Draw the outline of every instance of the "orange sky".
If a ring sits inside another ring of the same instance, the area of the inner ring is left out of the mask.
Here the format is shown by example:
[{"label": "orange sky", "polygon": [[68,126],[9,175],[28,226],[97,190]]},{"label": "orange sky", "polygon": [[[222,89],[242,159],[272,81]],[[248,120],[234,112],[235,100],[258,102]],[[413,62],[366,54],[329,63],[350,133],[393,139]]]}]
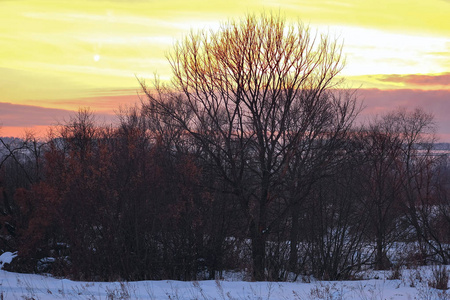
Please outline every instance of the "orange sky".
[{"label": "orange sky", "polygon": [[148,0],[76,0],[64,1],[0,0],[0,136],[22,136],[26,127],[42,133],[47,126],[64,120],[80,107],[89,107],[99,114],[100,119],[110,122],[121,105],[131,105],[138,100],[139,87],[136,77],[151,79],[156,72],[163,80],[168,80],[172,74],[165,56],[175,42],[192,29],[213,29],[229,19],[242,17],[247,13],[270,11],[279,12],[291,21],[301,20],[320,32],[326,32],[343,40],[347,63],[343,73],[351,87],[361,87],[360,94],[366,108],[362,116],[368,116],[401,106],[421,106],[434,114],[439,127],[438,132],[445,140],[450,141],[450,41],[450,0],[409,1],[391,0],[341,0],[262,0],[258,1],[216,0],[201,1],[169,0],[162,1]]}]

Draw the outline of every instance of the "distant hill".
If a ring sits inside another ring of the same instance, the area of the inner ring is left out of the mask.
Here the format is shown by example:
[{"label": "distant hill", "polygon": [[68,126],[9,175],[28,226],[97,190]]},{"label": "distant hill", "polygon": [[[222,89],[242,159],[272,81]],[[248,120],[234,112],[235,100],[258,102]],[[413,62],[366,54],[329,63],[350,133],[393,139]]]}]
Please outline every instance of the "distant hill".
[{"label": "distant hill", "polygon": [[450,143],[435,143],[433,148],[436,150],[450,150]]},{"label": "distant hill", "polygon": [[22,139],[15,137],[0,137],[0,139],[4,141],[4,142],[8,144],[12,142],[19,142],[23,141]]}]

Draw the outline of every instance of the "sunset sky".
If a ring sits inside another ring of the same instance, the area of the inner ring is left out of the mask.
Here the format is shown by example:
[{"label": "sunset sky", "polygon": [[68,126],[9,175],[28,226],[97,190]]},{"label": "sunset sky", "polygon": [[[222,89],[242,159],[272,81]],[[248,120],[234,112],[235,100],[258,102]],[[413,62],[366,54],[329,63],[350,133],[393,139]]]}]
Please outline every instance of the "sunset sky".
[{"label": "sunset sky", "polygon": [[136,77],[151,80],[157,73],[163,81],[170,79],[171,73],[169,64],[165,56],[175,43],[192,29],[213,29],[229,19],[242,18],[247,13],[273,12],[280,13],[293,22],[300,20],[317,30],[339,38],[344,42],[346,66],[341,75],[347,78],[347,87],[360,88],[359,95],[365,106],[362,117],[366,118],[399,107],[421,107],[434,114],[441,140],[450,143],[450,0],[364,0],[327,1],[323,0],[206,0],[113,0],[109,1],[83,0],[58,1],[0,0],[0,136],[22,136],[26,127],[41,135],[48,126],[64,120],[80,107],[89,107],[98,114],[99,119],[108,122],[113,121],[115,113],[120,107],[136,103],[140,92]]}]

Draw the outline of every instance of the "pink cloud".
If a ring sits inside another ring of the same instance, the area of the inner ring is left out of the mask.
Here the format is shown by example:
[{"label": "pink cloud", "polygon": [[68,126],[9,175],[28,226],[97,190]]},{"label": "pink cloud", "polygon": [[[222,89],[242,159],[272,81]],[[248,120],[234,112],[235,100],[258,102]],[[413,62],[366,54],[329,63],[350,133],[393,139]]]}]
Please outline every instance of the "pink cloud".
[{"label": "pink cloud", "polygon": [[[115,90],[117,91],[111,91],[111,94],[105,94],[97,96],[87,97],[72,99],[65,99],[51,100],[45,101],[46,104],[55,107],[90,107],[95,111],[109,114],[113,114],[122,106],[133,106],[139,102],[139,97],[136,91],[125,90],[121,91]],[[119,95],[115,94],[121,92],[123,93],[128,92],[128,94],[123,94]]]},{"label": "pink cloud", "polygon": [[9,103],[0,103],[0,125],[7,127],[23,127],[41,125],[50,125],[55,123],[59,120],[69,117],[73,112],[68,110],[48,108],[41,107],[28,105],[21,105]]},{"label": "pink cloud", "polygon": [[[0,102],[0,126],[4,128],[8,127],[22,127],[45,126],[49,126],[57,124],[59,122],[63,122],[68,119],[76,113],[75,111],[61,109],[49,108],[27,105],[22,105]],[[113,113],[110,114],[106,113],[95,113],[96,117],[100,122],[105,121],[112,122],[115,117]]]},{"label": "pink cloud", "polygon": [[[139,97],[135,90],[112,90],[108,91],[99,91],[96,96],[73,99],[64,99],[39,101],[40,105],[54,107],[51,108],[33,105],[24,105],[2,102],[0,102],[0,136],[21,136],[25,129],[33,129],[41,134],[45,134],[46,129],[50,126],[67,121],[74,115],[79,108],[89,108],[95,113],[95,117],[99,124],[109,124],[117,122],[116,113],[123,107],[129,107],[139,103]],[[73,110],[65,109],[73,106]],[[39,102],[33,100],[33,104]]]},{"label": "pink cloud", "polygon": [[442,85],[446,86],[450,85],[450,73],[441,73],[443,74],[431,75],[414,74],[402,75],[393,74],[391,75],[378,75],[374,76],[378,81],[387,82],[403,83],[407,84],[420,85],[430,86],[431,85]]},{"label": "pink cloud", "polygon": [[[358,92],[358,99],[364,108],[359,117],[359,122],[365,122],[376,115],[380,115],[400,107],[413,108],[420,107],[434,115],[438,128],[437,132],[442,141],[450,142],[450,90],[414,90],[410,89],[390,90],[368,89],[360,89]],[[6,131],[14,127],[16,132],[18,128],[31,127],[38,127],[42,128],[69,119],[75,112],[70,110],[49,108],[27,105],[20,105],[0,102],[0,135],[11,135]],[[86,98],[67,100],[62,100],[54,103],[65,105],[69,104],[74,107],[91,107],[100,123],[114,123],[117,119],[115,114],[119,109],[120,105],[128,106],[139,103],[139,99],[135,92],[128,95],[108,95]]]}]

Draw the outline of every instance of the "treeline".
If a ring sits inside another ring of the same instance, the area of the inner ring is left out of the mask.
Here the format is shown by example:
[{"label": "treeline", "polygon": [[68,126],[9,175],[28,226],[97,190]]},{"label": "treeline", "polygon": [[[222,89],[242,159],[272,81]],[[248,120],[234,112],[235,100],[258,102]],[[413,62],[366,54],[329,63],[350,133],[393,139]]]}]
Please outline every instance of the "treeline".
[{"label": "treeline", "polygon": [[[1,172],[1,251],[18,251],[19,256],[10,267],[14,271],[33,272],[47,272],[79,279],[126,280],[171,278],[185,280],[215,278],[225,270],[246,271],[252,277],[252,221],[242,203],[238,192],[212,167],[215,163],[201,145],[184,133],[166,128],[159,133],[142,110],[131,110],[121,116],[119,127],[101,127],[96,125],[90,111],[82,111],[69,122],[58,127],[47,141],[40,142],[31,137],[4,145]],[[266,226],[258,229],[264,236],[264,279],[283,280],[300,275],[313,275],[318,278],[337,279],[351,278],[355,272],[366,266],[385,269],[395,264],[449,263],[450,232],[449,169],[447,156],[433,153],[432,144],[422,142],[427,140],[426,130],[432,118],[421,110],[411,112],[399,111],[389,114],[363,129],[351,131],[328,158],[324,159],[322,150],[314,149],[320,156],[309,153],[311,159],[323,161],[321,166],[310,171],[306,161],[302,161],[305,178],[291,172],[292,165],[286,166],[273,184],[267,205]],[[258,194],[254,170],[250,168],[243,171],[245,189]],[[388,251],[393,248],[399,249],[399,243],[411,246],[401,261],[392,261]],[[291,204],[291,196],[302,199]],[[255,153],[246,153],[245,157],[250,159]]]},{"label": "treeline", "polygon": [[[45,272],[82,279],[178,279],[187,280],[219,277],[224,270],[244,271],[252,280],[287,280],[300,275],[310,275],[325,279],[351,278],[359,270],[367,266],[385,270],[394,264],[438,262],[448,264],[450,240],[449,172],[447,157],[433,152],[433,118],[419,109],[410,112],[401,110],[381,116],[362,128],[355,127],[355,119],[360,111],[356,92],[340,88],[343,80],[336,78],[343,67],[342,46],[326,36],[314,36],[304,24],[288,25],[282,17],[272,15],[250,16],[238,21],[230,21],[215,32],[192,33],[179,43],[169,55],[173,73],[171,83],[163,84],[156,79],[150,88],[140,81],[143,91],[142,106],[120,114],[118,126],[97,126],[89,111],[82,111],[70,121],[53,130],[47,141],[41,143],[29,136],[23,143],[6,145],[1,167],[2,176],[1,247],[4,251],[18,250],[19,256],[11,267],[15,270]],[[412,247],[402,259],[393,260],[391,251],[403,245]]]}]

